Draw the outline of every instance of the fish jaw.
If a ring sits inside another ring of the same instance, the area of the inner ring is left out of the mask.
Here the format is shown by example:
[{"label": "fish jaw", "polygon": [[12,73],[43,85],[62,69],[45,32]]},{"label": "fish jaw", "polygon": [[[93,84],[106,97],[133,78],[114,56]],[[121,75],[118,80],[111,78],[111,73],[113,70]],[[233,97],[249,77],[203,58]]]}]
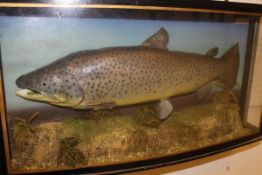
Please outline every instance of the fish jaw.
[{"label": "fish jaw", "polygon": [[51,96],[46,94],[42,92],[38,92],[27,89],[21,89],[16,91],[16,95],[21,97],[27,99],[35,101],[38,101],[52,103],[64,103],[62,102],[66,101],[65,97],[64,97],[60,95],[53,95]]},{"label": "fish jaw", "polygon": [[27,89],[16,90],[16,95],[28,100],[37,101],[48,103],[54,105],[63,107],[67,107],[75,109],[83,109],[87,107],[85,107],[77,106],[82,102],[83,98],[82,97],[74,99],[72,98],[70,99],[65,96],[66,95],[60,94],[55,94],[49,95],[45,93],[41,92],[38,92]]}]

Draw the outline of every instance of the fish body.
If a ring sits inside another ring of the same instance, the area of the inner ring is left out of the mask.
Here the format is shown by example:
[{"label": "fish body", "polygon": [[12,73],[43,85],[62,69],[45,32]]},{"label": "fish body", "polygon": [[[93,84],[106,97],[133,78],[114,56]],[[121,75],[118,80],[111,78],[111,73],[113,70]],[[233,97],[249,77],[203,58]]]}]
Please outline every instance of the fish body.
[{"label": "fish body", "polygon": [[[117,106],[123,106],[158,100],[167,99],[170,97],[195,91],[213,80],[218,79],[225,80],[228,85],[232,87],[235,83],[238,67],[238,44],[229,49],[220,59],[213,58],[215,54],[212,49],[204,55],[192,53],[173,51],[167,49],[167,41],[168,37],[166,31],[162,28],[144,42],[142,46],[126,47],[116,47],[82,51],[76,52],[66,56],[48,65],[27,74],[23,75],[17,79],[16,85],[23,90],[16,91],[18,95],[28,99],[42,101],[61,106],[80,109],[94,108],[92,109],[110,108]],[[234,65],[230,66],[229,63]]]}]

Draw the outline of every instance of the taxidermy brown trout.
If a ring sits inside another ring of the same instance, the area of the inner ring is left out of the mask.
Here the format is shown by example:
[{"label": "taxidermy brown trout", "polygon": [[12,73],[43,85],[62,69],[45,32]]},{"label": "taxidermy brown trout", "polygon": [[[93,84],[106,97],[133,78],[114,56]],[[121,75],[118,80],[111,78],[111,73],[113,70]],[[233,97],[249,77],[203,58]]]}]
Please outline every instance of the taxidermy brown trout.
[{"label": "taxidermy brown trout", "polygon": [[220,79],[231,88],[234,86],[238,72],[239,58],[239,54],[238,43],[229,49],[221,58],[214,58],[218,52],[218,48],[212,48],[204,55],[192,53],[169,51],[167,47],[169,37],[165,29],[161,28],[160,30],[145,40],[141,46],[104,48],[96,50],[89,50],[76,52],[66,56],[48,65],[27,74],[20,76],[16,81],[17,86],[22,89],[16,92],[17,95],[27,99],[46,102],[52,104],[71,108],[82,109],[92,108],[96,110],[101,109],[142,103],[152,101],[160,100],[160,118],[165,118],[172,112],[172,106],[168,99],[170,97],[196,91],[207,85],[214,80]]}]

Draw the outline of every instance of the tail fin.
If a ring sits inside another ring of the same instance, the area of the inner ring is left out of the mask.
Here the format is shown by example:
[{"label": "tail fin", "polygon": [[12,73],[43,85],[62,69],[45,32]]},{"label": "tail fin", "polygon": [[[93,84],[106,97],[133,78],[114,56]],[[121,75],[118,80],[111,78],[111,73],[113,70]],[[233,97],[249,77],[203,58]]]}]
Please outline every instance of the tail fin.
[{"label": "tail fin", "polygon": [[222,80],[230,89],[233,88],[236,83],[239,66],[239,44],[237,43],[233,46],[228,50],[227,50],[221,58],[225,65],[225,70],[221,77]]}]

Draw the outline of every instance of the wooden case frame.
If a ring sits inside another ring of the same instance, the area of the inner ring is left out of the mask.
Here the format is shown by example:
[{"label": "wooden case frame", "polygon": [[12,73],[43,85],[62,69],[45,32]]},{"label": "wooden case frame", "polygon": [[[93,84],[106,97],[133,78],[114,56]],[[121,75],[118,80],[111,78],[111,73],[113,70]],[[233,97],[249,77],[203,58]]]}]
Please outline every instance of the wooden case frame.
[{"label": "wooden case frame", "polygon": [[[240,105],[246,106],[242,113],[246,117],[248,122],[256,126],[261,128],[262,100],[262,14],[262,10],[261,6],[248,4],[243,4],[220,2],[206,2],[176,1],[136,1],[136,4],[132,1],[119,1],[115,0],[111,1],[104,1],[94,0],[87,3],[85,1],[81,1],[78,3],[56,3],[52,2],[48,3],[44,1],[28,1],[6,2],[0,3],[0,10],[3,15],[19,15],[30,16],[32,15],[55,16],[57,12],[66,16],[79,16],[79,13],[67,11],[70,9],[103,9],[105,13],[104,16],[111,14],[110,11],[114,10],[122,12],[140,10],[146,10],[162,12],[176,12],[183,13],[190,12],[199,13],[197,12],[224,15],[228,15],[250,16],[253,20],[249,33],[249,42],[254,44],[248,46],[248,51],[246,57],[251,58],[250,60],[246,62],[248,68],[244,71],[249,75],[244,78],[244,81],[247,85],[245,91],[245,101]],[[0,75],[0,94],[1,124],[1,134],[3,139],[1,144],[1,155],[6,155],[1,157],[3,174],[5,173],[16,174],[35,173],[39,174],[44,173],[55,174],[64,173],[62,174],[81,173],[110,173],[132,171],[149,168],[153,168],[191,160],[224,151],[262,139],[262,131],[254,135],[239,139],[229,142],[193,151],[175,155],[168,155],[164,157],[149,159],[143,161],[127,162],[109,165],[102,165],[94,167],[83,167],[75,169],[54,169],[42,171],[13,171],[10,165],[11,158],[10,156],[8,132],[6,122],[5,99],[3,88],[3,84],[2,75]],[[86,15],[85,13],[81,13],[82,17]]]}]

